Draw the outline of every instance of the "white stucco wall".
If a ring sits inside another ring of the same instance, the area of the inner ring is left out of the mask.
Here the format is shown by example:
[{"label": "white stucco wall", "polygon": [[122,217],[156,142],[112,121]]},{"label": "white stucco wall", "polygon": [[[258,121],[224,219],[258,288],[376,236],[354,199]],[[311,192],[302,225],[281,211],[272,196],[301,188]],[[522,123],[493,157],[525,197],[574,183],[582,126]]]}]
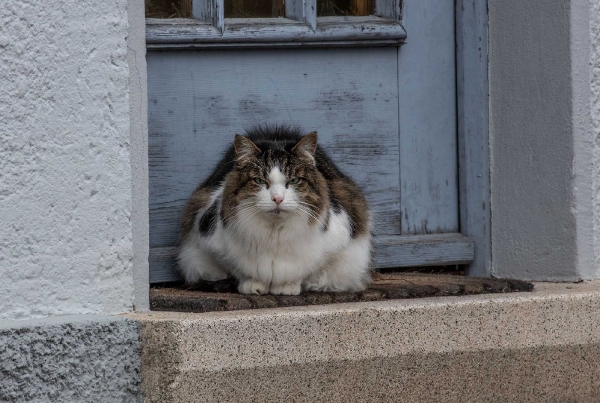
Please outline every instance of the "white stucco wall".
[{"label": "white stucco wall", "polygon": [[591,88],[591,129],[595,140],[594,155],[594,228],[595,262],[595,278],[600,278],[600,0],[590,0],[590,24],[591,60],[590,64]]},{"label": "white stucco wall", "polygon": [[118,313],[132,310],[133,297],[132,193],[130,155],[130,138],[129,69],[127,59],[128,16],[126,0],[105,1],[83,0],[23,2],[18,0],[4,0],[0,9],[0,282],[0,319],[21,319],[51,315],[82,313]]}]

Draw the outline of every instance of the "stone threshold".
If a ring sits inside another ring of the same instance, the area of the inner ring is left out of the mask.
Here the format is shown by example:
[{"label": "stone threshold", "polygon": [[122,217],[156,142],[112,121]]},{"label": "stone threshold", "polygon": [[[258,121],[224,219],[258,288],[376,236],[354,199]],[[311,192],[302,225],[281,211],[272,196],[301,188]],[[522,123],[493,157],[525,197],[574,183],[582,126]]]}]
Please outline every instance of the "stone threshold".
[{"label": "stone threshold", "polygon": [[189,286],[154,288],[150,289],[150,308],[154,311],[205,312],[284,307],[352,302],[364,302],[397,299],[420,298],[442,296],[455,296],[494,293],[522,292],[533,290],[533,284],[523,281],[506,279],[476,278],[445,274],[429,274],[398,272],[391,273],[374,273],[372,285],[364,292],[323,293],[315,292],[304,293],[298,296],[244,295],[237,293],[235,283],[231,281],[207,282]]},{"label": "stone threshold", "polygon": [[598,402],[600,384],[600,281],[569,284],[536,283],[533,292],[408,299],[205,313],[161,312],[136,313],[125,315],[142,323],[142,387],[145,402],[318,402],[421,402],[440,401],[523,402],[558,401]]}]

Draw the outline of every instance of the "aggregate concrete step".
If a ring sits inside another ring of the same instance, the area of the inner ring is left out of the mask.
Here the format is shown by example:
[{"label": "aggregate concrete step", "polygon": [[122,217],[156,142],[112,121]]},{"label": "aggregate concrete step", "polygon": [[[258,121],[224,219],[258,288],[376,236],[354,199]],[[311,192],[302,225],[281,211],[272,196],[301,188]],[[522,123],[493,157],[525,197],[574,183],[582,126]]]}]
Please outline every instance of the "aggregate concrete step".
[{"label": "aggregate concrete step", "polygon": [[126,315],[142,322],[142,389],[145,402],[507,402],[600,402],[600,281],[590,283],[570,284],[536,284],[533,292],[410,299],[202,313],[154,312]]}]

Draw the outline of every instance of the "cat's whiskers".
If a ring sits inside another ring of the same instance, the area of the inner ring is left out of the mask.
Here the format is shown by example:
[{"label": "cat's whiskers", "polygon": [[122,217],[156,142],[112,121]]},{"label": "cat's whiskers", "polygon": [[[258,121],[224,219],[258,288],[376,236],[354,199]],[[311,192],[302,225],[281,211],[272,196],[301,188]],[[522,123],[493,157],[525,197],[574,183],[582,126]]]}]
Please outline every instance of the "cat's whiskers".
[{"label": "cat's whiskers", "polygon": [[241,209],[247,207],[252,206],[255,204],[251,201],[247,201],[249,202],[244,202],[237,205],[232,208],[229,212],[224,215],[222,219],[224,221],[237,214]]},{"label": "cat's whiskers", "polygon": [[308,209],[314,213],[317,214],[317,206],[314,205],[306,202],[299,201],[295,202],[300,206]]},{"label": "cat's whiskers", "polygon": [[314,205],[306,202],[299,201],[295,202],[301,205],[306,206],[312,209],[317,210],[317,206]]},{"label": "cat's whiskers", "polygon": [[232,215],[238,216],[248,210],[251,210],[256,209],[256,206],[251,202],[241,204],[237,205],[229,215],[234,216]]},{"label": "cat's whiskers", "polygon": [[[259,214],[269,214],[277,211],[271,201],[263,201],[253,199],[243,201],[231,208],[222,218],[223,222],[228,222],[230,231],[239,232],[247,232],[253,228],[244,228],[246,224]],[[325,217],[321,217],[317,212],[317,207],[313,204],[307,202],[291,199],[281,211],[287,214],[300,213],[307,217],[307,219],[316,221],[319,225],[323,225],[326,219]]]},{"label": "cat's whiskers", "polygon": [[238,233],[247,234],[250,230],[252,233],[253,229],[254,228],[250,227],[246,227],[245,224],[247,223],[259,213],[258,211],[254,211],[247,215],[242,219],[235,222],[233,226],[231,228],[232,231]]},{"label": "cat's whiskers", "polygon": [[[233,225],[232,225],[231,229],[235,231],[241,231],[243,224],[247,223],[249,220],[262,211],[251,204],[239,210],[238,213],[233,221]],[[252,214],[246,214],[250,212]]]},{"label": "cat's whiskers", "polygon": [[305,207],[306,206],[299,205],[298,207],[297,205],[297,210],[303,212],[308,215],[308,217],[313,219],[318,222],[321,226],[324,222],[324,218],[323,218],[319,216],[311,210]]},{"label": "cat's whiskers", "polygon": [[260,210],[255,207],[250,203],[246,206],[241,207],[243,208],[236,209],[236,214],[232,216],[228,223],[230,231],[239,232],[242,230],[244,224],[250,220],[253,217],[260,213]]},{"label": "cat's whiskers", "polygon": [[304,207],[299,206],[297,209],[298,210],[305,213],[311,218],[316,219],[314,220],[319,220],[319,216],[309,209],[307,209]]}]

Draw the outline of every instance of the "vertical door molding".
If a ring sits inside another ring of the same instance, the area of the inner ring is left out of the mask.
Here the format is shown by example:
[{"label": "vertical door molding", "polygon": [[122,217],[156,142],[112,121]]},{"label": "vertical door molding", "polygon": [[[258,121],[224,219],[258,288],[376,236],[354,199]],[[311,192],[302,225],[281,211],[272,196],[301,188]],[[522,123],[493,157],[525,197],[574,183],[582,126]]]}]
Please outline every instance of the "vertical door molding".
[{"label": "vertical door molding", "polygon": [[317,7],[316,0],[289,0],[285,2],[286,12],[286,17],[294,20],[306,23],[313,31],[316,30],[317,18]]},{"label": "vertical door molding", "polygon": [[194,18],[200,20],[200,21],[209,23],[221,33],[224,31],[224,0],[204,0],[202,1],[193,1],[192,6],[192,13]]},{"label": "vertical door molding", "polygon": [[401,23],[402,17],[402,0],[375,0],[375,15],[381,17],[388,18]]},{"label": "vertical door molding", "polygon": [[473,276],[491,277],[491,246],[489,140],[488,63],[488,13],[487,0],[456,0],[456,43],[458,143],[460,216],[461,233],[475,241],[475,253],[474,260],[468,267],[467,274]]},{"label": "vertical door molding", "polygon": [[459,218],[459,201],[457,181],[457,158],[455,30],[454,3],[435,0],[404,1],[403,11],[408,40],[398,51],[399,113],[401,200],[401,235],[449,233],[458,233],[460,229]]}]

